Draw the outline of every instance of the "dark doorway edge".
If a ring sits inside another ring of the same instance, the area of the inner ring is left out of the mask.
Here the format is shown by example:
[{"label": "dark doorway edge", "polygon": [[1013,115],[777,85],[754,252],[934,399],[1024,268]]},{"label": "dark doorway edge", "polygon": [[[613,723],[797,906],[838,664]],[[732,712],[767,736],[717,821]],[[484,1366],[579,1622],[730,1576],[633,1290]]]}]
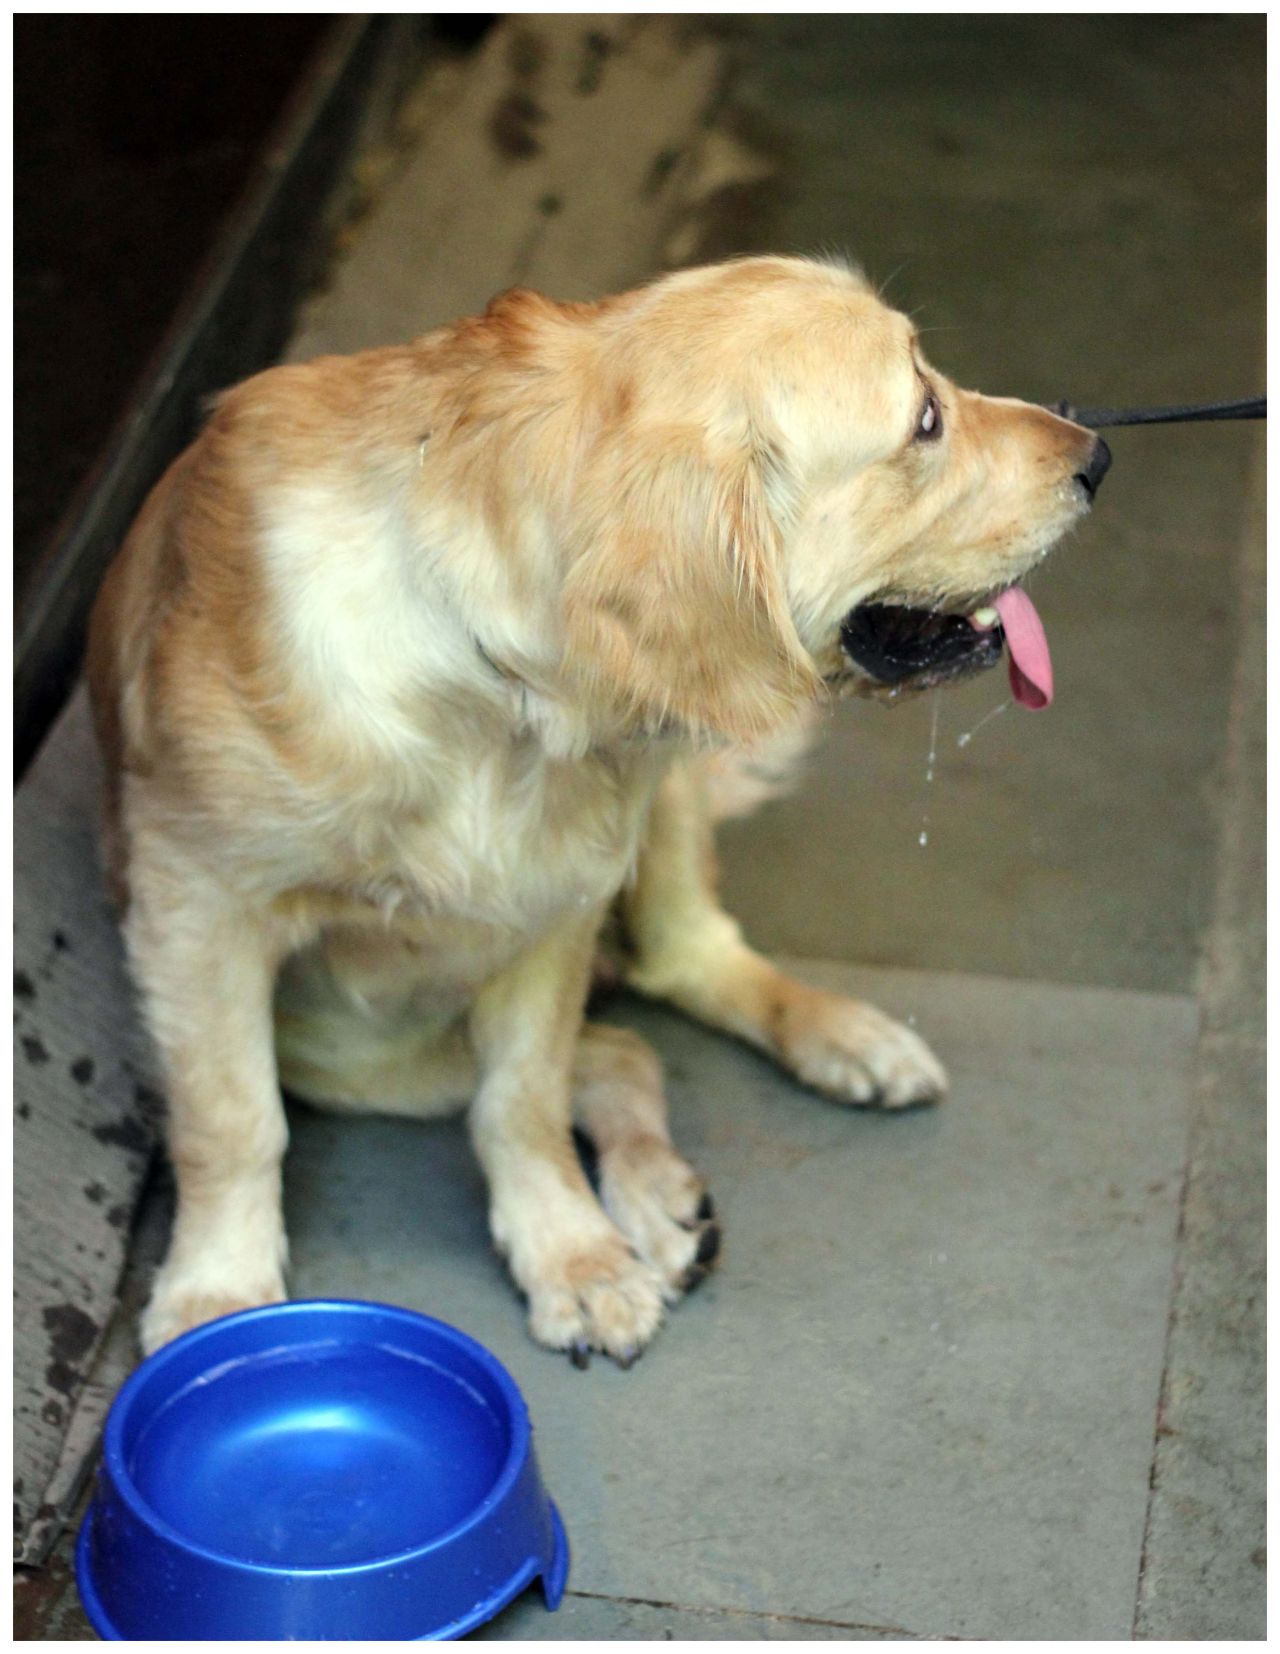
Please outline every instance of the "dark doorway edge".
[{"label": "dark doorway edge", "polygon": [[193,434],[208,395],[275,361],[287,340],[298,301],[324,266],[334,225],[333,203],[362,132],[362,114],[372,90],[390,74],[403,85],[405,40],[398,19],[384,15],[341,18],[327,34],[275,127],[247,186],[140,380],[136,391],[34,570],[15,627],[14,690],[15,783],[21,776],[75,685],[81,663],[88,615],[102,575],[150,486]]}]

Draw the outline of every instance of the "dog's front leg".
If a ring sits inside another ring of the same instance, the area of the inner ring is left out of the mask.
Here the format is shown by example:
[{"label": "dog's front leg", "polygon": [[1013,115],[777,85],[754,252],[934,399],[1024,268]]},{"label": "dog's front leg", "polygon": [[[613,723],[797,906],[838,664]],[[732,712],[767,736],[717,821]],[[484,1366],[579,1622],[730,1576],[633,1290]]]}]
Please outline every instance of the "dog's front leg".
[{"label": "dog's front leg", "polygon": [[946,1072],[925,1043],[912,1031],[869,1004],[808,986],[788,976],[746,944],[736,922],[721,909],[716,895],[714,845],[703,776],[696,763],[674,767],[663,780],[652,808],[635,884],[624,895],[625,922],[635,953],[626,980],[641,992],[670,1001],[689,1014],[768,1053],[805,1083],[841,1101],[895,1107],[936,1100],[947,1088]]},{"label": "dog's front leg", "polygon": [[130,963],[160,1060],[168,1102],[167,1142],[177,1184],[177,1206],[170,1246],[141,1323],[141,1345],[149,1353],[188,1328],[234,1310],[283,1299],[286,1246],[281,1211],[281,1162],[288,1137],[273,1054],[271,1000],[279,947],[269,926],[216,891],[206,874],[136,854],[130,869],[131,904],[124,928]]},{"label": "dog's front leg", "polygon": [[662,1284],[656,1272],[639,1258],[597,1203],[581,1167],[571,1135],[573,1066],[600,913],[556,928],[484,987],[474,1004],[471,1027],[481,1075],[470,1116],[473,1141],[489,1182],[491,1234],[528,1302],[530,1332],[539,1343],[568,1352],[582,1366],[595,1348],[628,1365],[655,1333],[663,1314]]}]

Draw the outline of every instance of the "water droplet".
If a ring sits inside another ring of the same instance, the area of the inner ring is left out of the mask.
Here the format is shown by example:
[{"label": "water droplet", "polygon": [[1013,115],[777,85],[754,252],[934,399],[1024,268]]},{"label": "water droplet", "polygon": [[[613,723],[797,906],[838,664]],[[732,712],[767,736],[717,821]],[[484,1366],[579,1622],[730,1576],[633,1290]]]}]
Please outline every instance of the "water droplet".
[{"label": "water droplet", "polygon": [[[936,690],[932,697],[930,743],[926,766],[926,787],[933,782],[936,768],[939,709],[939,696]],[[927,807],[922,814],[921,830],[918,836],[918,842],[921,847],[927,846],[928,840],[928,831],[929,817]]]},{"label": "water droplet", "polygon": [[957,738],[957,748],[964,748],[972,741],[973,737],[988,723],[1006,710],[1013,703],[1007,699],[991,710],[976,724],[972,730],[964,733]]}]

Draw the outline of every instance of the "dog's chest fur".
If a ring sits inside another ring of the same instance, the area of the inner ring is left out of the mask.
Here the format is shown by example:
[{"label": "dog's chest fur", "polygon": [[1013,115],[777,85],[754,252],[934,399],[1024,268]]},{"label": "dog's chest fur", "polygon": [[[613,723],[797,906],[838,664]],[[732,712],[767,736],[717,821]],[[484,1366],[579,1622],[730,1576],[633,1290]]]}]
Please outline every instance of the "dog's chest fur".
[{"label": "dog's chest fur", "polygon": [[424,991],[464,998],[551,927],[571,915],[596,916],[627,881],[635,862],[660,765],[650,753],[633,758],[590,754],[571,760],[550,759],[532,740],[472,750],[465,765],[433,777],[428,791],[391,809],[353,801],[335,811],[319,844],[311,845],[313,875],[278,898],[277,911],[295,922],[299,942],[319,931],[360,954],[362,976],[371,970],[370,951],[380,935],[390,947],[385,966],[396,980],[412,954]]},{"label": "dog's chest fur", "polygon": [[442,784],[437,778],[429,801],[371,824],[369,852],[352,871],[363,898],[384,909],[403,910],[405,917],[464,919],[506,930],[535,933],[569,910],[596,906],[615,895],[634,862],[655,776],[654,762],[626,764],[592,754],[576,760],[550,760],[532,744],[519,743],[475,755]]}]

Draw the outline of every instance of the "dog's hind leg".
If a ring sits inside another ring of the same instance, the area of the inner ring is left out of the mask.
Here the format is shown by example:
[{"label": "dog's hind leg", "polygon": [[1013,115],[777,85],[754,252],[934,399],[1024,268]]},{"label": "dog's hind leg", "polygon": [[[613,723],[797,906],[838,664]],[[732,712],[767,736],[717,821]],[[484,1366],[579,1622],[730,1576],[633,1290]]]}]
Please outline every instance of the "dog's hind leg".
[{"label": "dog's hind leg", "polygon": [[710,778],[704,762],[676,766],[667,774],[656,796],[634,884],[623,897],[623,918],[634,955],[626,974],[630,985],[766,1052],[805,1083],[843,1102],[894,1107],[935,1100],[947,1089],[945,1071],[919,1036],[868,1004],[811,987],[790,978],[747,945],[736,922],[720,907],[716,894]]},{"label": "dog's hind leg", "polygon": [[619,1229],[661,1276],[670,1302],[697,1284],[711,1267],[719,1251],[719,1230],[705,1185],[670,1142],[660,1060],[636,1033],[599,1024],[586,1024],[576,1050],[573,1074],[575,1120],[592,1143],[598,1159],[598,1179],[602,1204]]}]

